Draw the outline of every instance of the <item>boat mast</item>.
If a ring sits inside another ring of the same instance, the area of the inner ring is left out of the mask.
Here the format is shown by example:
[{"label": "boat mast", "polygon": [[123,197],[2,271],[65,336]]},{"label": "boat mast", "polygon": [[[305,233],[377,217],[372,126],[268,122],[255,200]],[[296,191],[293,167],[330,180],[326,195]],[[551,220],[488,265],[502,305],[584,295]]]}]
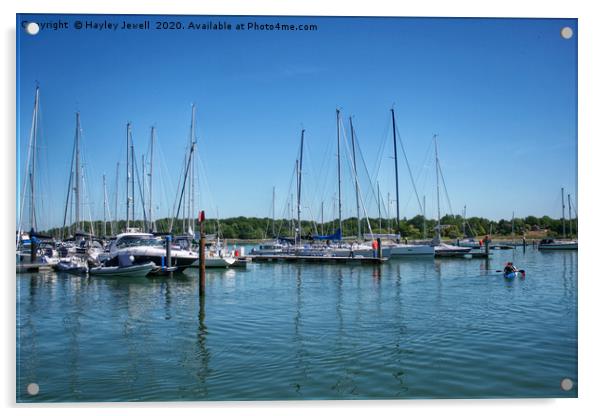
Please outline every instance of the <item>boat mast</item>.
[{"label": "boat mast", "polygon": [[394,150],[395,176],[396,192],[396,219],[397,231],[401,237],[400,221],[399,206],[399,198],[398,175],[398,170],[397,149],[396,130],[394,110],[392,107],[391,111],[393,132]]},{"label": "boat mast", "polygon": [[129,160],[130,152],[130,124],[128,121],[126,128],[126,231],[130,226],[130,202],[131,204],[130,197],[129,189],[130,173]]},{"label": "boat mast", "polygon": [[76,158],[75,162],[76,166],[75,171],[75,212],[76,232],[82,230],[81,223],[80,224],[81,218],[80,208],[81,200],[81,176],[80,153],[80,142],[81,138],[80,119],[80,113],[76,111],[76,135],[75,139],[76,143]]},{"label": "boat mast", "polygon": [[324,235],[324,201],[321,201],[321,235]]},{"label": "boat mast", "polygon": [[[300,234],[300,212],[299,189],[300,185],[299,183],[300,179],[299,168],[299,159],[296,159],[296,164],[295,171],[297,182],[296,186],[297,186],[297,220],[295,228],[295,232],[294,237],[295,243],[296,245],[299,239],[299,244],[300,242],[300,238],[298,238]],[[294,214],[292,217],[294,218]],[[292,211],[291,214],[293,214]]]},{"label": "boat mast", "polygon": [[391,205],[390,192],[387,192],[387,231],[390,235],[391,232],[390,221],[390,211]]},{"label": "boat mast", "polygon": [[273,186],[272,201],[272,235],[275,239],[275,186]]},{"label": "boat mast", "polygon": [[149,209],[148,207],[150,230],[151,232],[155,232],[155,226],[152,215],[153,215],[152,201],[153,191],[153,170],[154,152],[155,130],[154,125],[151,129],[150,157],[149,185]]},{"label": "boat mast", "polygon": [[131,193],[132,216],[132,226],[135,227],[135,160],[133,140],[131,134],[131,129],[128,130],[130,141],[130,154],[131,160],[130,164],[131,176],[131,188],[132,194]]},{"label": "boat mast", "polygon": [[382,230],[381,215],[381,203],[380,205],[381,199],[380,186],[378,180],[377,183],[377,188],[378,204],[378,208],[379,224],[379,232],[381,232],[380,230]]},{"label": "boat mast", "polygon": [[34,105],[34,115],[32,128],[33,132],[33,138],[31,142],[32,151],[31,152],[31,156],[30,185],[31,186],[30,219],[31,230],[35,230],[37,228],[35,212],[35,174],[36,164],[37,142],[38,127],[39,105],[39,87],[36,85],[36,89]]},{"label": "boat mast", "polygon": [[571,203],[570,194],[567,195],[569,214],[569,238],[571,238],[572,234],[572,218]]},{"label": "boat mast", "polygon": [[119,163],[118,161],[116,166],[115,187],[115,207],[114,216],[115,227],[117,227],[118,223],[118,199],[119,191],[118,193],[119,175]]},{"label": "boat mast", "polygon": [[342,214],[341,191],[341,173],[340,150],[340,110],[336,108],[337,132],[337,161],[338,183],[338,205],[339,223],[339,227],[341,234],[343,233],[342,220]]},{"label": "boat mast", "polygon": [[[192,164],[190,174],[190,208],[188,212],[189,223],[188,224],[188,228],[192,230],[192,235],[194,235],[194,230],[195,222],[192,217],[193,217],[192,212],[194,209],[194,178],[195,166],[196,164],[194,154],[192,160]],[[190,122],[190,134],[191,146],[194,146],[194,143],[196,143],[195,131],[196,113],[196,105],[192,104],[192,119]]]},{"label": "boat mast", "polygon": [[297,220],[298,228],[299,244],[301,240],[301,231],[302,233],[301,226],[300,216],[301,210],[301,197],[302,171],[303,157],[304,139],[304,135],[305,129],[302,129],[301,134],[301,138],[300,157],[298,163],[298,178],[297,201]]},{"label": "boat mast", "polygon": [[107,223],[106,217],[107,203],[106,182],[106,176],[103,172],[102,179],[103,177],[103,196],[104,194],[103,201],[103,237],[106,237],[107,233],[106,232],[106,221]]},{"label": "boat mast", "polygon": [[564,193],[564,189],[562,186],[561,190],[562,206],[562,222],[563,238],[566,238],[565,225],[565,210]]},{"label": "boat mast", "polygon": [[72,156],[70,169],[69,174],[69,179],[67,193],[67,197],[65,202],[65,206],[63,222],[60,235],[60,239],[63,240],[65,228],[66,228],[67,214],[68,211],[71,207],[70,200],[72,199],[71,195],[73,175],[73,166],[74,160],[75,142],[74,144],[74,148],[72,152]]},{"label": "boat mast", "polygon": [[359,191],[359,187],[357,173],[356,157],[355,144],[355,137],[353,125],[352,121],[352,117],[349,117],[350,128],[351,132],[352,148],[353,168],[355,181],[356,205],[357,211],[357,236],[358,240],[361,240],[361,226],[360,214]]},{"label": "boat mast", "polygon": [[[144,202],[145,201],[146,183],[146,176],[145,155],[143,154],[141,155],[142,171],[142,179],[141,196],[140,196],[142,204],[143,211],[144,225],[144,230],[148,230],[147,218],[146,209]],[[140,177],[139,180],[140,182]]]},{"label": "boat mast", "polygon": [[[194,233],[195,222],[192,220],[193,215],[192,215],[194,203],[194,182],[195,178],[194,174],[195,168],[195,160],[194,153],[192,153],[191,168],[189,186],[189,198],[188,213],[187,217],[188,225],[186,232],[190,230]],[[192,104],[191,126],[190,135],[190,146],[194,151],[194,146],[196,142],[195,133],[195,127],[196,105]]]},{"label": "boat mast", "polygon": [[463,212],[463,218],[462,229],[463,237],[467,237],[466,232],[466,205],[464,205]]},{"label": "boat mast", "polygon": [[426,206],[425,195],[423,195],[423,238],[425,241],[427,237],[426,236]]},{"label": "boat mast", "polygon": [[[23,182],[23,189],[21,194],[20,207],[18,214],[19,223],[17,233],[17,250],[22,240],[23,216],[28,185],[33,182],[32,163],[32,156],[35,152],[35,145],[37,134],[37,125],[39,101],[39,87],[36,83],[36,87],[34,99],[34,107],[32,117],[32,122],[29,137],[28,153],[25,171],[25,178]],[[35,225],[34,196],[35,194],[33,189],[31,189],[30,214],[30,222],[31,229],[32,231]]]},{"label": "boat mast", "polygon": [[440,169],[439,164],[438,151],[437,138],[437,134],[433,135],[435,149],[436,167],[436,179],[437,201],[437,220],[436,241],[437,245],[440,243],[441,233],[440,210],[440,200],[439,177]]}]

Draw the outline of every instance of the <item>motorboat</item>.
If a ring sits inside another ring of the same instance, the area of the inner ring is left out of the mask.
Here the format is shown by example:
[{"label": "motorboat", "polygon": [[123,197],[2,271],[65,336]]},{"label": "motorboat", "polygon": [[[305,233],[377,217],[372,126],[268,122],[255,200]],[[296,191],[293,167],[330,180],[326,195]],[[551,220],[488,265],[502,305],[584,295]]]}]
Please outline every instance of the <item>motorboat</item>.
[{"label": "motorboat", "polygon": [[552,250],[578,250],[578,242],[574,240],[569,241],[565,240],[543,239],[538,245],[538,249],[543,251]]},{"label": "motorboat", "polygon": [[[118,257],[122,255],[133,256],[135,264],[141,264],[152,262],[156,265],[167,265],[167,253],[166,246],[167,240],[149,233],[133,232],[118,234],[115,240],[111,242],[108,252],[99,256],[98,260],[106,266],[113,266],[117,264]],[[190,250],[182,249],[178,247],[170,247],[171,255],[171,267],[176,267],[176,271],[180,272],[189,267],[198,259],[198,254]]]},{"label": "motorboat", "polygon": [[61,259],[55,266],[54,264],[54,269],[59,272],[63,272],[73,274],[88,274],[88,266],[86,262],[77,258],[73,257],[71,258],[65,258]]},{"label": "motorboat", "polygon": [[110,277],[145,277],[152,271],[158,267],[151,261],[136,264],[134,262],[134,256],[128,256],[127,254],[123,254],[116,257],[117,264],[113,265],[113,263],[106,263],[100,266],[90,268],[89,273],[90,275]]}]

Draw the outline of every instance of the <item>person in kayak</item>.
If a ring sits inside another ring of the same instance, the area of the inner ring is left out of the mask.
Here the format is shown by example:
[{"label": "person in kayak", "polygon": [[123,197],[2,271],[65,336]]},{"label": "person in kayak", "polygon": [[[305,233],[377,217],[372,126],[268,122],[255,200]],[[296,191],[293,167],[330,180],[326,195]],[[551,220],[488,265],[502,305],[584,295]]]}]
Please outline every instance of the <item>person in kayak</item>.
[{"label": "person in kayak", "polygon": [[513,264],[512,262],[508,262],[505,267],[504,270],[504,274],[508,274],[513,272],[517,272],[518,270]]}]

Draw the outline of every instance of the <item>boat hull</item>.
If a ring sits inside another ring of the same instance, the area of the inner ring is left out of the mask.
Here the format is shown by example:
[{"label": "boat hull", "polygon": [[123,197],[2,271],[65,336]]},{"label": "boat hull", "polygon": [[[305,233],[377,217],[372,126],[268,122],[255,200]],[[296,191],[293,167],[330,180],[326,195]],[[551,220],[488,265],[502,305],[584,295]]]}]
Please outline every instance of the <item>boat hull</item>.
[{"label": "boat hull", "polygon": [[60,261],[62,262],[57,263],[54,267],[56,271],[61,272],[73,274],[88,274],[88,267],[84,265],[73,262],[66,262]]},{"label": "boat hull", "polygon": [[465,255],[470,255],[472,249],[468,247],[461,247],[452,245],[444,244],[440,244],[433,247],[437,257],[455,257]]},{"label": "boat hull", "polygon": [[[231,257],[209,257],[205,259],[205,268],[226,268],[232,265],[236,262],[236,259]],[[192,263],[191,267],[199,267],[199,261],[198,259],[193,263]]]},{"label": "boat hull", "polygon": [[[104,261],[106,266],[116,266],[119,264],[117,260],[119,256],[125,255],[134,257],[134,261],[138,264],[152,262],[158,266],[165,267],[167,264],[166,250],[164,248],[146,247],[129,247],[131,248],[121,249],[113,252],[110,259]],[[176,272],[181,272],[185,269],[192,266],[198,259],[198,255],[194,253],[180,250],[172,250],[171,265],[172,267],[176,267]]]},{"label": "boat hull", "polygon": [[570,250],[578,250],[578,243],[574,242],[576,243],[559,243],[545,244],[541,244],[538,246],[539,250],[544,251]]},{"label": "boat hull", "polygon": [[431,257],[435,255],[435,248],[429,245],[422,245],[403,244],[399,244],[392,246],[385,246],[390,249],[390,257],[409,257],[420,256]]},{"label": "boat hull", "polygon": [[92,268],[89,271],[90,275],[98,276],[111,277],[145,277],[156,267],[154,263],[150,262],[145,264],[122,267],[116,266],[104,266]]}]

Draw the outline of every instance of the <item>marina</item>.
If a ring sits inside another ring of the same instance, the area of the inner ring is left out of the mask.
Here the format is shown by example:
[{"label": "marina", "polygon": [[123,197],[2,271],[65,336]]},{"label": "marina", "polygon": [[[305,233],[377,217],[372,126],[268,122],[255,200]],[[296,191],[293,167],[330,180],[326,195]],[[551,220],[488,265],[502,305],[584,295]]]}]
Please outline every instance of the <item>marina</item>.
[{"label": "marina", "polygon": [[[208,16],[17,14],[17,63],[16,220],[13,227],[16,295],[16,402],[21,403],[88,402],[534,398],[575,398],[579,396],[577,318],[579,216],[577,210],[576,131],[576,19],[397,18],[304,16],[213,16],[221,31],[168,30],[200,27]],[[65,22],[54,31],[35,22]],[[39,62],[69,62],[77,65],[39,66]],[[84,26],[118,30],[80,30]]]}]

